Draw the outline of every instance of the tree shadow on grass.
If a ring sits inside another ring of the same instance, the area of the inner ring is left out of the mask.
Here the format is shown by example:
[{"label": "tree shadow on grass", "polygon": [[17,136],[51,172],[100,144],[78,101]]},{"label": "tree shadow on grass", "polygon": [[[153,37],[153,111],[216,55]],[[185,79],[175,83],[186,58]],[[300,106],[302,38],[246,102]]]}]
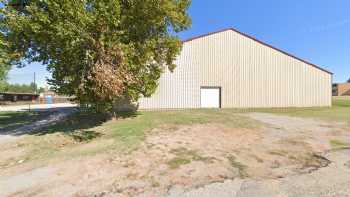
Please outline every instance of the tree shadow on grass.
[{"label": "tree shadow on grass", "polygon": [[40,111],[37,111],[33,112],[1,112],[0,115],[0,134],[13,129],[26,125],[30,124],[41,119],[45,117],[49,114],[48,112]]},{"label": "tree shadow on grass", "polygon": [[[71,136],[75,141],[79,142],[83,142],[90,141],[103,135],[102,133],[98,132],[95,128],[102,125],[108,121],[114,118],[109,114],[105,114],[85,112],[77,112],[70,115],[64,119],[52,125],[48,126],[36,131],[28,134],[39,136],[56,133],[62,133],[66,135]],[[123,119],[135,117],[138,115],[136,112],[124,112],[116,114],[118,119]]]}]

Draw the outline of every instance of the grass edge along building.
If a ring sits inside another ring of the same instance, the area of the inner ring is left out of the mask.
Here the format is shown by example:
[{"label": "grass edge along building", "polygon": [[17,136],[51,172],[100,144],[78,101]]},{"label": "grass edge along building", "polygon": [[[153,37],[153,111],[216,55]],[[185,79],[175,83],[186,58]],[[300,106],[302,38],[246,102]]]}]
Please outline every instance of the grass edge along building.
[{"label": "grass edge along building", "polygon": [[173,73],[167,70],[162,74],[157,91],[149,98],[143,98],[139,100],[139,109],[185,109],[208,108],[274,108],[297,107],[320,107],[332,105],[332,73],[316,65],[301,59],[231,28],[189,39],[183,42],[183,48],[175,63],[177,67]]}]

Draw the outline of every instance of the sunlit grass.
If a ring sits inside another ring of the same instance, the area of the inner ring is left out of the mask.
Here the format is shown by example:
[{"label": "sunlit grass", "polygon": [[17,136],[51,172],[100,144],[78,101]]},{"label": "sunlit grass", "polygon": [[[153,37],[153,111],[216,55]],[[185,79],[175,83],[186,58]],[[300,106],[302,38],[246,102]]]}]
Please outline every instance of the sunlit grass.
[{"label": "sunlit grass", "polygon": [[256,110],[262,112],[275,113],[283,115],[287,115],[300,117],[313,118],[317,118],[332,121],[339,121],[348,122],[350,125],[350,97],[337,97],[333,98],[333,103],[332,107],[326,107],[304,108],[297,108],[275,109],[266,109]]},{"label": "sunlit grass", "polygon": [[[335,98],[332,107],[318,108],[300,108],[278,109],[266,109],[244,110],[233,109],[213,110],[189,110],[167,111],[142,111],[134,113],[125,114],[121,114],[120,118],[112,120],[103,115],[95,114],[78,113],[71,116],[66,120],[37,132],[24,136],[17,141],[15,146],[11,144],[2,147],[3,150],[13,147],[24,149],[26,153],[22,156],[26,161],[41,160],[45,160],[53,158],[74,158],[80,156],[92,155],[101,153],[126,154],[138,149],[148,134],[152,133],[155,128],[159,128],[164,126],[175,127],[179,125],[206,124],[220,124],[232,128],[246,128],[251,129],[258,128],[263,124],[246,116],[245,117],[244,112],[260,112],[271,113],[301,117],[314,118],[336,121],[346,121],[350,123],[350,97],[342,97],[340,98]],[[0,113],[0,119],[1,127],[6,127],[10,125],[20,125],[27,124],[39,117],[34,113],[24,112],[22,113]],[[188,162],[188,158],[181,158],[178,160],[174,160],[174,165]],[[5,165],[7,161],[0,162]],[[332,144],[336,147],[336,142]]]},{"label": "sunlit grass", "polygon": [[[119,119],[109,119],[102,115],[95,114],[77,113],[72,115],[66,120],[36,132],[28,134],[17,140],[16,147],[23,149],[27,153],[20,158],[26,161],[32,161],[53,159],[76,158],[76,157],[93,155],[101,153],[108,154],[128,154],[137,149],[138,149],[148,134],[152,133],[155,128],[159,128],[164,126],[175,127],[181,125],[204,124],[221,124],[233,128],[256,128],[262,125],[261,123],[235,112],[223,110],[180,110],[176,111],[146,111],[127,114],[121,114]],[[175,158],[175,161],[170,162],[171,166],[176,166],[184,162],[183,158]],[[7,161],[2,161],[0,166],[6,166]],[[7,147],[3,147],[3,150],[13,147],[10,143]],[[187,156],[192,154],[182,154]]]}]

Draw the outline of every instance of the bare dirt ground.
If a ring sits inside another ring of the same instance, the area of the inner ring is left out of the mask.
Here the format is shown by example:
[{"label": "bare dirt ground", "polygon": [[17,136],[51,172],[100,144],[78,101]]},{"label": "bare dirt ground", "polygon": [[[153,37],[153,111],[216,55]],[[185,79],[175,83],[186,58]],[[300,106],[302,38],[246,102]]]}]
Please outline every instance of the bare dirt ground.
[{"label": "bare dirt ground", "polygon": [[[200,124],[187,126],[177,125],[167,125],[151,130],[141,148],[126,155],[99,154],[95,156],[77,158],[73,160],[54,162],[44,166],[37,163],[27,163],[9,168],[0,169],[0,196],[140,196],[299,196],[303,194],[310,194],[304,196],[339,196],[327,192],[335,190],[344,196],[348,195],[348,186],[350,182],[350,153],[334,150],[330,141],[350,142],[350,131],[347,124],[261,113],[244,114],[264,124],[261,128],[253,129],[229,128],[219,124]],[[7,154],[21,154],[21,148],[6,149]],[[321,187],[326,193],[318,193]]]}]

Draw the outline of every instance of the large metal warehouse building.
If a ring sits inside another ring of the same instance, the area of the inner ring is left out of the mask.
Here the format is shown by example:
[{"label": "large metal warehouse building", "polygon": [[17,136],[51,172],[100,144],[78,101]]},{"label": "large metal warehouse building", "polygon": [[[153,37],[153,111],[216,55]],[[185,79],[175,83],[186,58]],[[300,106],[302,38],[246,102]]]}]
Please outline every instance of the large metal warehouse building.
[{"label": "large metal warehouse building", "polygon": [[182,51],[176,61],[177,67],[173,73],[167,70],[160,78],[159,86],[155,94],[149,98],[142,98],[139,102],[139,109],[173,109],[196,108],[262,108],[285,107],[304,107],[331,106],[332,98],[332,73],[306,61],[284,52],[234,29],[227,29],[201,36],[184,41]]}]

